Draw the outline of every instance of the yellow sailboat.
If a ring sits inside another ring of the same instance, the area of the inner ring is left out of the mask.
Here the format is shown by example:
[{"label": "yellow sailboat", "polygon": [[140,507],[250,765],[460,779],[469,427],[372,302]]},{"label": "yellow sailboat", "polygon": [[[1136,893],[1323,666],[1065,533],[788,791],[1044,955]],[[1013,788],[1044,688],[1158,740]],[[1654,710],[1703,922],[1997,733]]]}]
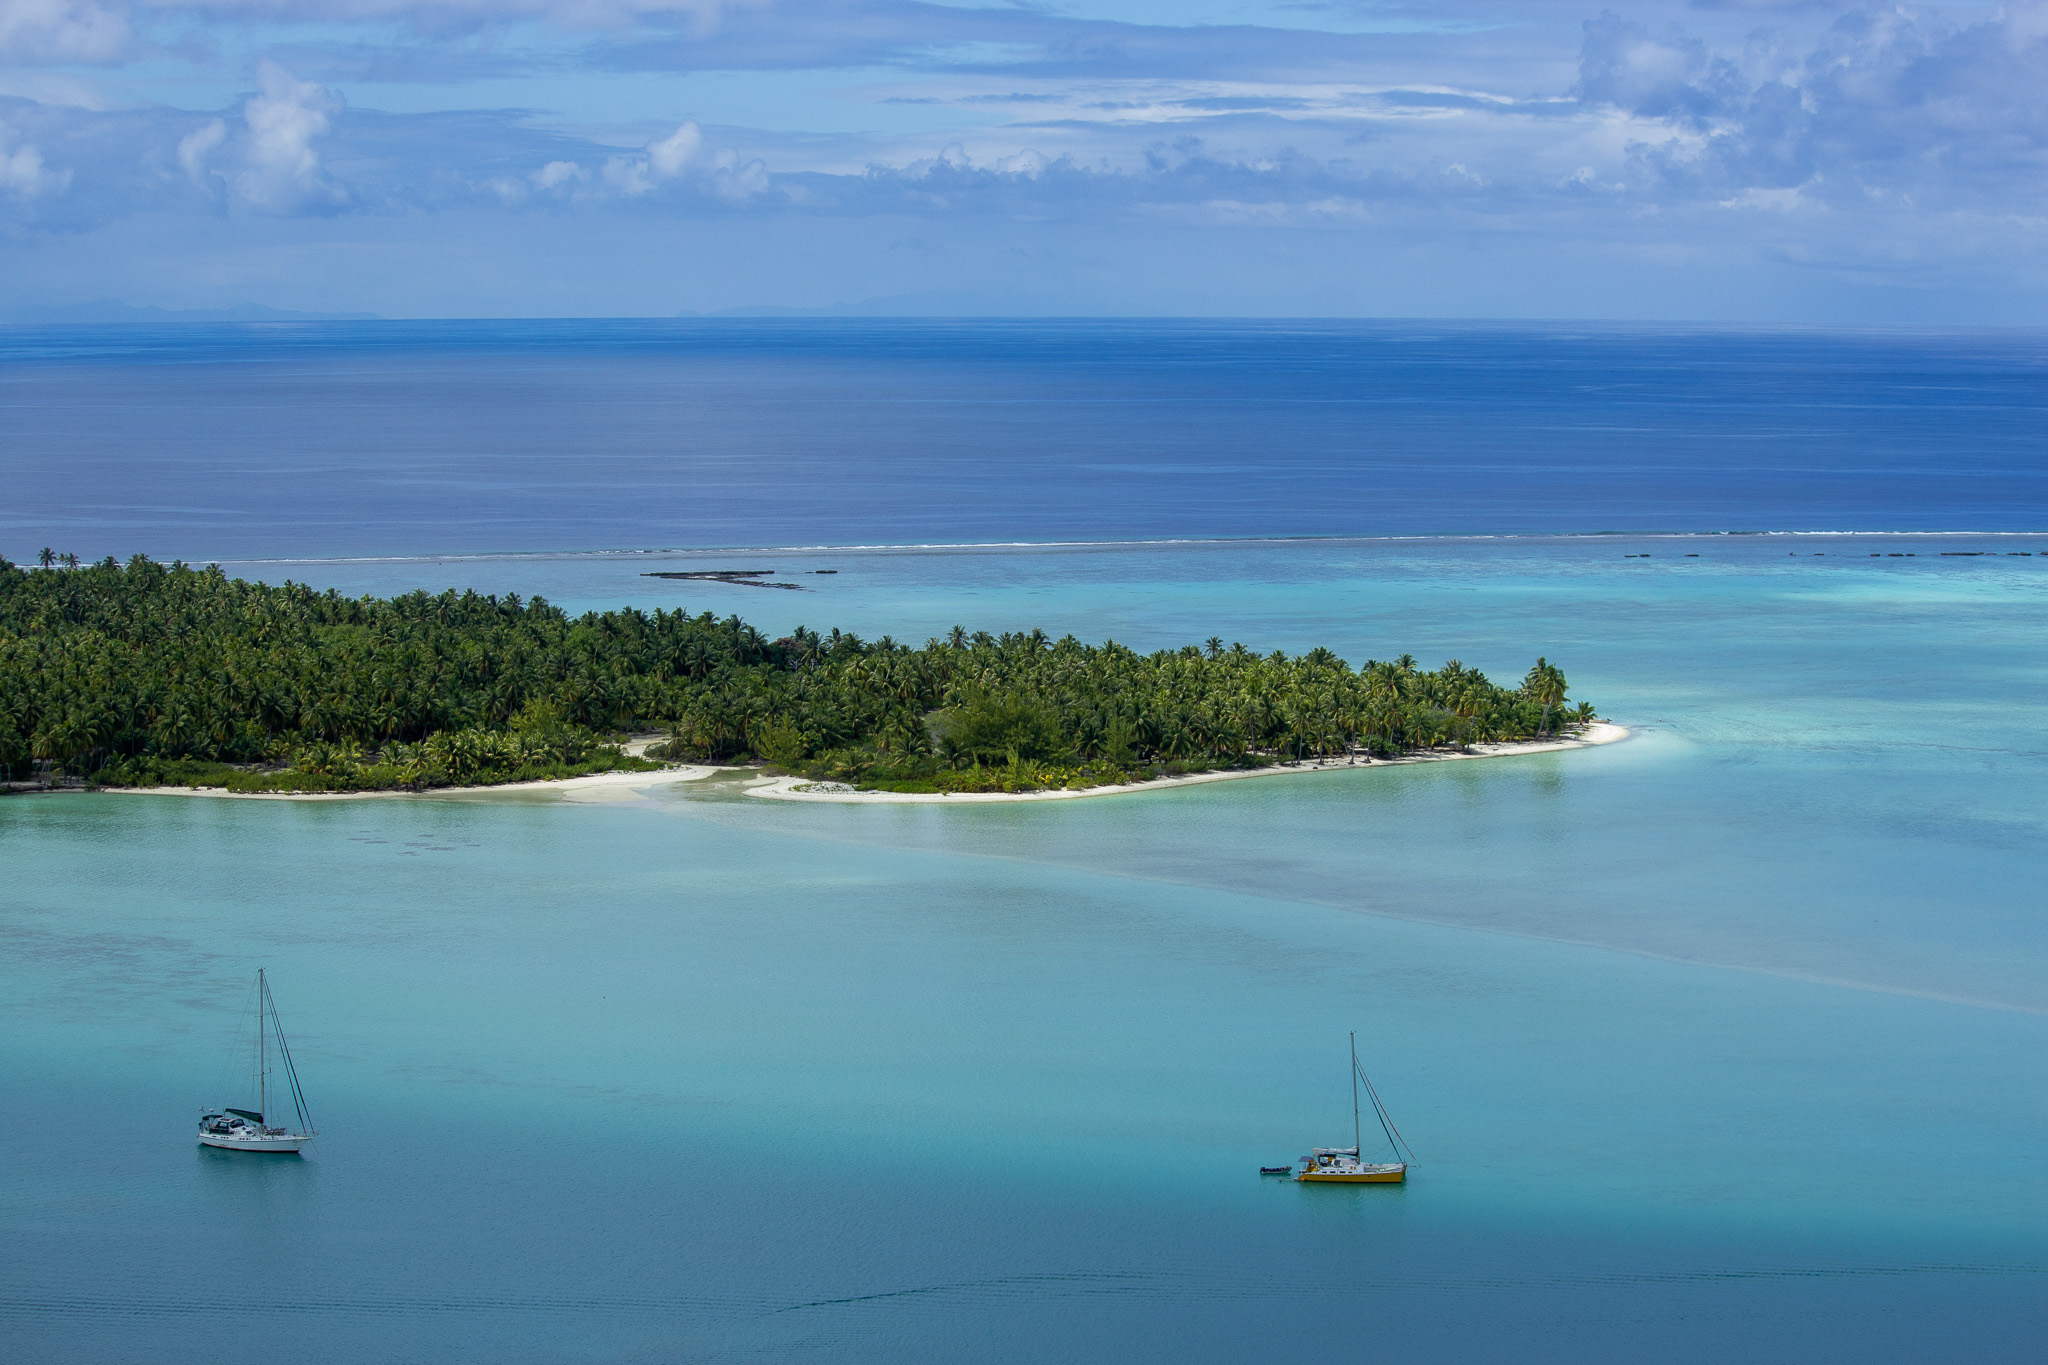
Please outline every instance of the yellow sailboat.
[{"label": "yellow sailboat", "polygon": [[[1300,1158],[1301,1172],[1294,1178],[1300,1183],[1404,1183],[1408,1163],[1399,1159],[1406,1148],[1370,1081],[1358,1063],[1355,1031],[1351,1036],[1351,1060],[1354,1107],[1354,1145],[1350,1148],[1314,1148],[1310,1155]],[[1362,1160],[1360,1113],[1360,1082],[1374,1107],[1396,1161],[1384,1163],[1369,1163]]]}]

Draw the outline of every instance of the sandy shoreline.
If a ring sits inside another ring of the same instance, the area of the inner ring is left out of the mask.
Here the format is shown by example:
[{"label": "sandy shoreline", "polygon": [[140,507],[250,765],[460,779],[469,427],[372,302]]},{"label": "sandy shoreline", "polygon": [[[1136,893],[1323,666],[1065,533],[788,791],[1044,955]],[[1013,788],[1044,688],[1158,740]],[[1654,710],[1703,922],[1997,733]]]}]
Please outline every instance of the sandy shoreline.
[{"label": "sandy shoreline", "polygon": [[[449,796],[531,791],[562,792],[571,799],[598,801],[632,798],[631,789],[699,780],[721,770],[717,765],[679,765],[656,771],[594,773],[570,778],[509,783],[431,788],[414,791],[377,790],[344,792],[232,792],[224,789],[175,786],[99,788],[103,792],[148,795],[191,796],[250,800],[325,801],[400,798],[429,799]],[[627,756],[643,758],[649,745],[665,741],[664,735],[632,739],[620,747]]]},{"label": "sandy shoreline", "polygon": [[610,788],[625,790],[701,779],[719,771],[718,767],[690,765],[656,771],[596,773],[571,778],[485,785],[440,787],[417,790],[381,790],[338,792],[233,792],[218,788],[198,788],[174,786],[99,788],[105,793],[210,797],[243,800],[331,801],[374,799],[429,799],[458,795],[540,791],[555,791],[570,794]]},{"label": "sandy shoreline", "polygon": [[[762,779],[747,788],[746,795],[778,800],[851,804],[913,804],[1034,801],[1076,799],[1234,780],[1351,768],[1396,766],[1569,750],[1617,742],[1630,736],[1627,727],[1603,721],[1589,725],[1581,735],[1558,740],[1472,745],[1470,751],[1415,754],[1392,759],[1357,757],[1291,762],[1264,768],[1201,773],[1085,789],[1008,793],[920,793],[860,792],[835,784],[788,776]],[[98,789],[108,793],[202,797],[262,801],[344,801],[374,799],[426,799],[499,793],[554,792],[578,802],[632,801],[638,789],[700,780],[731,767],[720,765],[680,765],[656,771],[600,773],[562,779],[404,791],[314,792],[231,792],[224,789],[171,786]],[[627,754],[640,757],[659,737],[638,739],[622,746]]]},{"label": "sandy shoreline", "polygon": [[1235,780],[1351,768],[1398,766],[1569,750],[1613,743],[1629,738],[1629,728],[1606,721],[1596,721],[1578,736],[1556,740],[1472,745],[1469,752],[1419,753],[1391,759],[1374,759],[1361,756],[1338,759],[1306,760],[1254,769],[1220,771],[1159,778],[1143,783],[1017,793],[906,793],[853,791],[839,784],[817,783],[798,777],[782,777],[749,789],[746,795],[779,800],[860,804],[910,804],[1037,801],[1085,798]]}]

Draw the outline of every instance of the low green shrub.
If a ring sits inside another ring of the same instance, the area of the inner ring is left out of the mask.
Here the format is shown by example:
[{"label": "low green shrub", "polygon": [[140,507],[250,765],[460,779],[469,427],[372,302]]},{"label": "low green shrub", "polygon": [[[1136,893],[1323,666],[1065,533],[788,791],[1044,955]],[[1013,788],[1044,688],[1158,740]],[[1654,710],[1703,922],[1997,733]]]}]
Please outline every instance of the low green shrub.
[{"label": "low green shrub", "polygon": [[[382,754],[366,756],[351,746],[305,746],[285,766],[254,766],[143,756],[115,760],[92,774],[91,780],[103,786],[144,787],[165,785],[220,788],[233,792],[326,792],[420,790],[457,785],[501,785],[506,783],[555,780],[598,773],[659,771],[662,763],[626,755],[614,747],[575,743],[564,745],[504,743],[518,738],[483,732],[456,732],[460,738],[452,745],[433,744],[392,747]],[[468,761],[449,763],[450,751],[464,755]],[[573,760],[562,757],[564,751],[578,755]]]},{"label": "low green shrub", "polygon": [[204,760],[166,758],[150,755],[115,760],[90,775],[91,780],[102,786],[134,788],[160,786],[225,787],[240,770],[231,764]]}]

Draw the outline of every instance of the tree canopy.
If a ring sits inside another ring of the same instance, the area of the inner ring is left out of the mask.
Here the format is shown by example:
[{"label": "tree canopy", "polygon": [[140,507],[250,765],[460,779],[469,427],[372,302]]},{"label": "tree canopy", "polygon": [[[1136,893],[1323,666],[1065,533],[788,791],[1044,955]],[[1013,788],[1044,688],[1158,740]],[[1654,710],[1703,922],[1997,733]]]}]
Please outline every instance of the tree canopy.
[{"label": "tree canopy", "polygon": [[572,617],[540,597],[415,592],[387,599],[232,579],[220,570],[137,558],[70,569],[0,566],[0,763],[50,762],[72,772],[132,772],[152,761],[284,766],[303,774],[377,771],[378,783],[424,785],[589,761],[599,735],[649,727],[670,730],[668,757],[726,762],[757,758],[786,769],[870,785],[965,789],[993,784],[1052,785],[1360,751],[1389,755],[1443,744],[1528,739],[1590,719],[1592,708],[1567,702],[1563,673],[1541,659],[1517,687],[1501,687],[1455,660],[1428,672],[1407,657],[1352,668],[1328,650],[1259,653],[1220,641],[1142,654],[1112,641],[1095,646],[1033,630],[996,635],[957,628],[920,646],[800,629],[773,641],[735,616],[626,608]]}]

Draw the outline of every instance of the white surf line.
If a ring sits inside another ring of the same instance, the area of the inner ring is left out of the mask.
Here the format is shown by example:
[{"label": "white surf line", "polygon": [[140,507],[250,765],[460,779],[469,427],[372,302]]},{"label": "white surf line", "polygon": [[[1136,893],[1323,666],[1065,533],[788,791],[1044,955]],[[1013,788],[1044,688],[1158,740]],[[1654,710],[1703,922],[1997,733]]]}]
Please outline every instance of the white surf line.
[{"label": "white surf line", "polygon": [[1110,539],[931,542],[583,548],[548,550],[466,551],[394,555],[221,558],[207,561],[221,565],[317,565],[434,564],[480,562],[522,562],[650,556],[686,557],[731,554],[848,554],[877,555],[916,552],[1173,548],[1194,546],[1347,545],[1439,543],[1598,542],[1625,539],[1662,540],[1757,540],[1786,537],[1840,539],[2015,539],[2048,537],[2048,530],[1853,530],[1796,528],[1684,530],[1660,529],[1536,532],[1422,532],[1371,536],[1297,534]]}]

